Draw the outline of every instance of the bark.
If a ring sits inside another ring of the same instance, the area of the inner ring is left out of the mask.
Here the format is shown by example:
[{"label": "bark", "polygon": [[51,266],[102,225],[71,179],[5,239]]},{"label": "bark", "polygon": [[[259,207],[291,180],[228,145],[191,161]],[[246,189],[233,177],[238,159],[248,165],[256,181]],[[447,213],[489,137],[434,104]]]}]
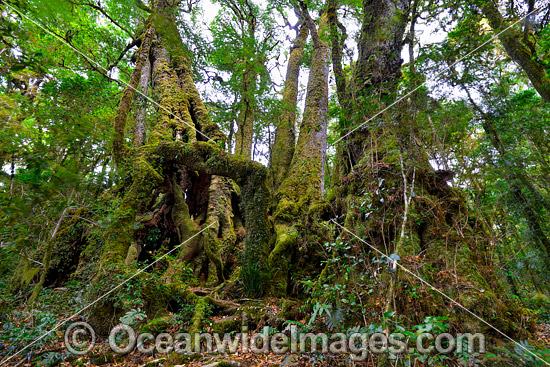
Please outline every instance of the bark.
[{"label": "bark", "polygon": [[[410,9],[409,1],[405,0],[392,1],[388,0],[363,0],[363,19],[358,47],[359,51],[358,59],[355,64],[350,82],[346,84],[339,60],[332,60],[336,64],[335,73],[339,90],[339,99],[343,108],[348,111],[343,117],[344,134],[367,121],[369,117],[381,112],[393,99],[401,72],[402,61],[400,57]],[[401,132],[398,128],[407,127],[396,124],[391,126],[383,120],[387,114],[382,114],[371,123],[346,136],[337,148],[338,163],[335,172],[335,180],[340,180],[353,170],[353,166],[360,162],[370,159],[371,163],[382,161],[389,152],[396,149],[398,144],[396,140]],[[398,158],[396,155],[393,159],[396,163]],[[370,126],[377,126],[376,130]],[[336,19],[333,23],[338,24]]]},{"label": "bark", "polygon": [[363,0],[363,18],[360,38],[358,46],[359,50],[358,59],[354,69],[353,80],[354,85],[353,90],[356,99],[362,99],[374,95],[381,95],[393,93],[401,73],[400,69],[402,62],[400,57],[403,44],[403,38],[408,20],[408,16],[410,4],[408,0]]},{"label": "bark", "polygon": [[120,102],[116,112],[114,124],[113,157],[114,161],[117,166],[120,165],[125,154],[126,148],[124,138],[126,122],[133,98],[140,82],[142,70],[146,63],[151,45],[154,30],[150,27],[146,32],[139,51],[136,66],[133,71],[128,85],[124,91]]},{"label": "bark", "polygon": [[[506,51],[513,61],[517,63],[524,71],[536,90],[546,102],[550,102],[550,76],[543,64],[538,61],[536,56],[527,44],[523,43],[524,35],[519,31],[511,28],[498,36],[498,37]],[[508,27],[496,5],[493,0],[488,0],[478,3],[484,15],[488,20],[494,31],[499,33]]]},{"label": "bark", "polygon": [[255,108],[254,95],[256,87],[256,80],[257,74],[255,70],[255,66],[245,61],[243,79],[242,96],[239,105],[239,114],[237,121],[238,129],[236,133],[235,153],[245,156],[247,158],[251,158],[253,137],[253,132],[255,113]]},{"label": "bark", "polygon": [[275,138],[271,153],[271,158],[270,167],[272,179],[272,187],[275,192],[281,183],[286,177],[291,164],[295,145],[295,130],[299,75],[301,62],[303,55],[303,49],[308,36],[308,29],[307,24],[301,24],[298,34],[290,50],[285,83],[282,98],[282,110],[279,117],[275,133]]},{"label": "bark", "polygon": [[151,72],[151,63],[149,57],[142,69],[141,77],[136,98],[135,109],[136,110],[135,114],[136,124],[134,129],[133,146],[140,146],[145,144],[146,134],[147,106],[147,96]]},{"label": "bark", "polygon": [[321,16],[318,30],[316,29],[312,19],[307,14],[306,19],[314,44],[311,69],[308,82],[304,113],[300,128],[300,133],[291,164],[288,177],[283,181],[279,190],[280,195],[299,200],[303,198],[303,194],[307,195],[311,201],[320,199],[324,184],[324,168],[326,159],[328,108],[328,80],[330,53],[330,49],[326,39],[328,27],[327,20],[327,15],[325,11]]},{"label": "bark", "polygon": [[[157,32],[157,41],[154,48],[153,75],[153,83],[157,84],[160,93],[166,94],[165,106],[163,122],[174,127],[176,137],[188,135],[188,141],[194,141],[193,134],[197,135],[196,140],[203,141],[212,140],[220,144],[225,144],[225,137],[217,125],[211,121],[206,108],[194,83],[190,60],[188,56],[175,20],[173,16],[172,4],[164,0],[157,0],[155,6],[155,13],[152,18],[152,22]],[[182,113],[181,119],[175,121],[170,113]],[[155,62],[158,57],[160,61],[155,74]],[[182,103],[179,106],[176,101]],[[178,132],[180,128],[184,130]]]},{"label": "bark", "polygon": [[171,65],[171,61],[169,51],[165,45],[166,41],[165,42],[160,35],[153,50],[153,85],[159,96],[158,102],[162,107],[158,110],[161,116],[153,133],[152,138],[152,142],[173,138],[187,142],[192,142],[197,140],[197,128],[191,116],[188,99],[181,87],[176,70]]},{"label": "bark", "polygon": [[[349,84],[342,71],[335,67],[339,97],[343,108],[350,110],[342,123],[345,137],[337,149],[337,171],[334,206],[343,217],[343,225],[360,238],[366,238],[364,243],[351,242],[351,246],[357,246],[356,255],[371,251],[370,246],[380,249],[387,257],[396,251],[402,260],[422,253],[424,266],[418,268],[418,274],[425,279],[437,279],[437,272],[452,268],[458,279],[468,280],[481,289],[486,289],[489,282],[494,290],[499,288],[498,278],[487,264],[491,263],[490,242],[475,222],[475,215],[469,212],[464,199],[434,172],[421,145],[416,146],[416,116],[409,112],[415,110],[414,103],[403,102],[386,110],[397,97],[397,88],[401,74],[401,54],[412,4],[404,0],[364,0],[358,59],[354,66]],[[454,297],[471,310],[486,317],[493,311],[485,306],[488,302],[503,310],[511,310],[507,299],[497,297],[494,293],[458,292],[453,284],[438,283],[438,288]],[[404,285],[412,281],[396,272],[382,274],[379,286],[371,297],[386,299],[386,309],[394,308],[402,314],[413,312],[406,303],[392,302],[407,297]],[[333,30],[340,29],[336,18],[331,22]],[[341,233],[341,239],[346,242],[351,239],[349,234]],[[341,60],[333,56],[333,63],[341,65]],[[428,245],[425,239],[426,233],[430,234]],[[448,259],[457,258],[453,265]],[[414,180],[414,192],[410,191]],[[363,126],[348,134],[359,125]],[[403,166],[399,172],[400,161]]]},{"label": "bark", "polygon": [[[161,26],[158,36],[158,42],[154,47],[153,78],[154,88],[158,91],[161,106],[168,107],[170,113],[165,113],[157,129],[156,137],[161,141],[170,140],[170,135],[166,135],[166,130],[173,131],[172,136],[177,140],[189,142],[208,140],[223,144],[225,138],[217,126],[209,119],[206,109],[194,84],[189,59],[184,51],[184,46],[174,21],[170,14],[164,14],[164,9],[159,9],[159,17],[155,18],[157,24]],[[224,281],[224,265],[222,261],[221,252],[226,247],[231,248],[235,245],[236,238],[233,228],[231,201],[231,181],[213,175],[209,180],[209,188],[204,194],[208,196],[205,210],[206,226],[215,223],[201,237],[198,250],[196,243],[192,243],[182,249],[181,258],[189,260],[190,255],[204,254],[197,265],[199,269],[205,267],[209,270],[210,264],[214,264],[212,271],[206,270],[205,280],[216,274],[219,283]],[[181,203],[176,207],[172,209],[172,216],[178,218],[178,222],[189,226],[191,222],[190,216]],[[196,180],[201,177],[187,175],[197,184]],[[188,237],[180,236],[182,242]],[[182,125],[181,121],[187,122]]]},{"label": "bark", "polygon": [[[339,120],[340,127],[346,129],[353,120],[353,102],[350,84],[351,80],[346,75],[342,66],[342,59],[345,42],[347,36],[345,27],[339,22],[337,14],[338,6],[338,0],[330,0],[327,7],[328,19],[330,27],[330,37],[332,49],[332,65],[336,83],[336,89],[338,100],[342,110]],[[333,170],[332,179],[333,183],[339,182],[351,168],[349,164],[349,152],[341,144],[336,147],[336,163]]]},{"label": "bark", "polygon": [[242,156],[225,153],[212,143],[198,142],[191,144],[184,144],[180,142],[171,142],[165,141],[152,148],[148,155],[153,162],[161,162],[165,165],[183,164],[190,170],[202,172],[209,175],[226,177],[231,179],[241,186],[246,233],[246,245],[244,259],[262,263],[261,268],[266,266],[262,261],[267,255],[267,246],[269,235],[267,217],[267,207],[269,192],[267,186],[267,169],[259,163],[246,159]]},{"label": "bark", "polygon": [[336,0],[329,0],[327,11],[330,30],[330,37],[332,49],[332,62],[333,70],[335,75],[338,99],[341,106],[344,111],[348,111],[351,104],[351,94],[348,88],[348,82],[342,66],[342,56],[345,40],[347,37],[345,27],[338,21],[337,14],[338,5]]},{"label": "bark", "polygon": [[272,292],[277,295],[286,295],[290,257],[298,240],[297,224],[306,216],[311,205],[321,199],[324,183],[324,172],[327,144],[328,98],[328,79],[330,55],[330,48],[326,38],[328,30],[328,16],[326,12],[321,15],[318,30],[303,4],[302,12],[314,43],[314,47],[306,97],[304,114],[300,127],[300,133],[294,153],[288,175],[279,188],[277,195],[278,204],[275,213],[275,228],[277,236],[275,246],[268,258],[269,266],[273,274],[273,285]]}]

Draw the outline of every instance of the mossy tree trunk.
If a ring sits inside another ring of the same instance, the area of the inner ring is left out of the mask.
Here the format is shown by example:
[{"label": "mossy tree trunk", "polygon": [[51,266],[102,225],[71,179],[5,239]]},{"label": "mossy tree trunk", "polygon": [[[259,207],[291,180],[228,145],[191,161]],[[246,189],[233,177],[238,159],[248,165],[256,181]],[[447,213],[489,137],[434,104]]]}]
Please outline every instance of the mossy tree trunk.
[{"label": "mossy tree trunk", "polygon": [[142,69],[139,85],[135,101],[135,121],[136,121],[133,134],[133,146],[139,146],[145,144],[147,123],[147,104],[148,102],[146,97],[148,93],[151,71],[151,64],[149,56],[148,56],[145,64]]},{"label": "mossy tree trunk", "polygon": [[291,255],[295,249],[299,235],[299,225],[307,215],[311,205],[321,199],[324,186],[324,171],[326,160],[328,108],[328,81],[330,50],[327,40],[328,24],[328,17],[326,11],[321,15],[317,29],[306,7],[302,2],[302,13],[312,38],[314,46],[307,90],[304,113],[300,126],[300,134],[296,145],[287,177],[283,180],[278,189],[276,196],[277,204],[274,215],[275,219],[276,243],[269,256],[269,267],[273,274],[273,294],[282,295],[287,294],[288,276]]},{"label": "mossy tree trunk", "polygon": [[298,83],[303,54],[304,46],[308,36],[308,26],[303,20],[299,26],[298,33],[290,50],[284,87],[282,97],[282,110],[278,118],[275,134],[275,139],[271,150],[270,163],[270,168],[272,185],[272,189],[276,191],[281,183],[286,177],[291,164],[294,152],[295,140],[295,130],[298,90]]},{"label": "mossy tree trunk", "polygon": [[[141,144],[134,144],[133,150],[125,146],[125,123],[135,93],[130,90],[123,94],[115,122],[116,133],[113,151],[121,173],[128,177],[117,190],[123,194],[119,208],[115,211],[112,222],[104,234],[105,243],[101,258],[101,269],[96,277],[97,284],[110,275],[110,269],[134,265],[150,256],[140,248],[144,245],[149,246],[149,251],[166,251],[180,245],[175,263],[169,262],[162,278],[165,283],[183,283],[180,263],[186,263],[191,267],[198,281],[210,284],[218,284],[224,281],[240,260],[243,267],[254,266],[262,273],[266,273],[265,267],[269,242],[267,169],[245,157],[228,154],[222,151],[226,137],[209,118],[207,110],[194,84],[189,57],[186,53],[174,16],[175,8],[165,0],[154,1],[153,12],[149,19],[136,66],[131,79],[131,86],[138,87],[141,81],[145,92],[145,79],[151,79],[152,95],[157,96],[157,121]],[[92,322],[98,326],[105,311],[113,307],[106,302],[101,302],[92,313]],[[235,231],[246,233],[242,258],[238,259],[235,253],[239,239]],[[162,232],[156,242],[146,244],[148,232],[157,228]],[[147,61],[151,64],[150,75],[146,74]],[[242,193],[239,199],[239,188],[235,184],[241,185]],[[238,209],[240,199],[243,215]],[[206,229],[190,241],[201,229]]]},{"label": "mossy tree trunk", "polygon": [[[346,107],[351,113],[346,123],[349,131],[366,122],[369,118],[373,118],[372,123],[368,123],[350,134],[338,147],[339,163],[344,166],[338,168],[338,172],[345,174],[349,173],[354,165],[369,157],[371,162],[384,159],[384,155],[392,155],[397,148],[397,129],[404,127],[387,113],[375,115],[393,102],[401,72],[403,39],[408,19],[410,5],[408,0],[393,1],[389,0],[363,0],[363,17],[358,48],[359,54],[353,69],[351,78],[347,84],[349,89],[340,91],[338,95],[344,95],[349,101],[344,101]],[[343,84],[343,75],[338,83]]]},{"label": "mossy tree trunk", "polygon": [[244,64],[241,101],[239,103],[239,112],[237,120],[237,125],[238,129],[236,133],[235,148],[235,153],[242,155],[248,158],[252,157],[252,148],[254,128],[255,111],[256,107],[254,94],[256,90],[256,83],[257,73],[255,70],[257,66],[247,60]]},{"label": "mossy tree trunk", "polygon": [[[470,282],[483,292],[470,291],[459,292],[449,283],[437,284],[437,275],[427,270],[418,274],[426,279],[431,279],[439,288],[482,317],[488,317],[492,311],[482,305],[490,299],[499,310],[510,310],[514,307],[505,299],[486,289],[502,289],[498,278],[491,266],[491,242],[481,227],[475,221],[460,193],[447,185],[444,172],[434,172],[422,147],[417,145],[415,110],[419,108],[414,102],[391,106],[397,98],[397,87],[401,74],[401,54],[410,11],[410,1],[384,1],[363,0],[363,21],[359,43],[359,57],[348,80],[341,70],[339,57],[333,55],[339,100],[343,108],[348,110],[343,124],[343,139],[337,148],[338,181],[335,206],[343,217],[344,226],[387,255],[397,252],[401,259],[422,254],[426,263],[440,270],[452,268],[460,281]],[[398,313],[408,313],[403,284],[416,281],[401,273],[386,274],[380,285],[378,296],[386,298],[382,312],[395,307]],[[336,17],[336,11],[331,11],[331,31],[345,34]],[[514,327],[508,320],[500,326],[510,332]],[[471,326],[474,322],[467,315],[461,321]],[[371,251],[370,246],[359,244],[361,251]],[[342,232],[342,240],[352,240],[348,233]],[[333,41],[333,49],[340,51],[337,43]],[[370,122],[352,132],[354,128],[368,121]],[[428,232],[430,237],[429,246],[426,237]],[[452,258],[456,259],[455,264],[448,261]],[[407,116],[400,111],[406,108]],[[433,309],[424,311],[433,314]]]}]

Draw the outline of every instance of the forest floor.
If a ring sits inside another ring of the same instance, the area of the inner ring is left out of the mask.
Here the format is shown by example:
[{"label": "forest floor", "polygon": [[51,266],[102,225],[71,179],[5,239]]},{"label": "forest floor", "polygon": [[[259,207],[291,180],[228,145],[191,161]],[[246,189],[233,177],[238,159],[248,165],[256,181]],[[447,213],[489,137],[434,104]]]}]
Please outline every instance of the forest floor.
[{"label": "forest floor", "polygon": [[[98,336],[92,349],[83,356],[76,356],[68,353],[65,343],[65,328],[74,321],[86,321],[86,315],[73,316],[84,307],[86,301],[83,296],[85,289],[81,284],[69,282],[63,287],[52,289],[44,289],[35,308],[28,310],[24,308],[24,302],[19,302],[20,307],[10,309],[6,301],[15,301],[6,291],[6,283],[0,282],[0,324],[2,328],[0,335],[0,357],[4,357],[4,363],[0,362],[1,366],[29,367],[33,366],[106,366],[153,367],[184,366],[193,367],[238,366],[242,367],[279,366],[294,366],[298,367],[321,366],[377,366],[374,354],[368,354],[365,362],[351,361],[350,355],[344,354],[339,355],[306,353],[244,353],[239,350],[231,354],[181,354],[178,362],[171,362],[169,356],[161,354],[146,354],[136,351],[123,355],[115,354],[111,349],[107,338]],[[536,326],[531,339],[538,349],[550,350],[550,323],[541,319]],[[170,314],[170,321],[164,330],[172,335],[189,327],[187,323],[178,323],[177,314]],[[278,318],[277,306],[274,299],[257,300],[263,309],[267,310],[265,315],[273,315],[274,320]],[[219,321],[219,317],[207,316],[204,321],[204,332],[213,332],[212,324]],[[7,362],[6,358],[33,343],[32,346]],[[264,327],[265,323],[255,324],[255,330],[250,330],[249,335]],[[57,328],[51,335],[43,336],[56,327]],[[295,322],[306,323],[306,319]],[[418,367],[423,364],[413,364]]]},{"label": "forest floor", "polygon": [[[293,366],[297,367],[322,366],[361,366],[368,367],[377,365],[375,358],[370,354],[366,361],[353,361],[346,355],[338,355],[303,353],[288,353],[284,354],[268,353],[243,353],[239,351],[231,354],[187,354],[182,356],[183,361],[178,364],[170,363],[168,355],[156,354],[145,354],[135,351],[125,355],[118,355],[112,352],[107,338],[98,337],[92,350],[85,355],[80,357],[67,354],[63,330],[57,330],[49,337],[34,348],[32,354],[22,353],[22,357],[17,357],[2,366],[26,367],[37,366],[98,366],[109,367],[113,366],[148,367],[184,366],[189,367],[230,367]],[[12,329],[21,342],[29,344],[38,336],[51,329],[54,319],[44,322],[48,327],[43,327],[37,323],[44,321],[43,313],[33,310],[28,312],[21,308],[11,312]],[[539,323],[532,338],[544,349],[550,349],[550,323]],[[70,314],[66,308],[64,313],[54,315],[55,321],[62,320],[66,321]],[[29,333],[29,325],[41,330],[40,333]],[[0,344],[0,354],[6,351],[6,345]],[[21,318],[23,314],[32,315],[26,318]],[[70,321],[83,320],[79,317]],[[169,330],[173,329],[177,326],[171,325]],[[21,344],[17,347],[22,348],[26,344]]]},{"label": "forest floor", "polygon": [[[109,367],[113,366],[146,367],[184,366],[189,367],[227,367],[231,366],[240,367],[287,366],[301,367],[326,366],[351,366],[364,367],[377,366],[376,361],[372,359],[363,362],[356,361],[351,364],[349,359],[344,356],[324,356],[309,354],[282,354],[268,353],[262,354],[237,352],[232,354],[214,355],[188,355],[185,362],[179,365],[170,364],[166,355],[147,355],[137,352],[133,352],[123,356],[115,355],[110,351],[107,340],[98,339],[96,343],[96,347],[85,356],[49,364],[46,358],[37,364],[36,357],[29,360],[26,356],[5,364],[6,366],[23,367],[55,365],[64,366],[96,366]],[[33,352],[37,356],[43,356],[49,354],[63,354],[66,350],[63,338],[62,332],[57,332],[57,338],[46,343]],[[550,349],[550,324],[542,323],[536,326],[535,340],[547,349]]]}]

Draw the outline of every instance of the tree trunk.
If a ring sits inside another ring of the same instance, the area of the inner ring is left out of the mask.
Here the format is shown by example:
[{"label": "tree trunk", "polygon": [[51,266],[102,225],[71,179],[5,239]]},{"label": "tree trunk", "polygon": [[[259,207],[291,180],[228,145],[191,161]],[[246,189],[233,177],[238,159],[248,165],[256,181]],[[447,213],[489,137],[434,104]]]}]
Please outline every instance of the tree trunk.
[{"label": "tree trunk", "polygon": [[308,29],[307,24],[303,23],[300,27],[296,38],[290,50],[285,83],[282,98],[282,110],[279,117],[275,133],[275,140],[271,152],[270,168],[272,179],[272,188],[275,192],[281,183],[286,177],[291,164],[295,145],[295,129],[298,91],[298,83],[301,63],[303,55],[303,49],[308,36]]},{"label": "tree trunk", "polygon": [[127,116],[130,110],[132,100],[139,85],[143,69],[148,61],[148,56],[152,41],[154,29],[148,28],[143,38],[142,44],[138,53],[136,65],[132,74],[128,85],[124,91],[115,116],[114,128],[113,151],[113,160],[118,167],[121,164],[126,152],[126,148],[124,139]]},{"label": "tree trunk", "polygon": [[325,11],[321,16],[317,30],[304,5],[303,14],[313,40],[314,47],[306,97],[304,114],[300,127],[300,133],[287,177],[282,182],[277,193],[278,203],[275,212],[275,228],[277,236],[275,246],[269,257],[269,266],[273,274],[273,294],[286,295],[290,257],[294,250],[298,239],[298,229],[295,223],[300,223],[307,214],[312,204],[321,199],[324,183],[324,169],[326,160],[328,108],[328,80],[330,53],[329,45],[325,40],[328,29],[328,17]]},{"label": "tree trunk", "polygon": [[[499,288],[498,278],[490,266],[490,241],[476,222],[468,218],[473,218],[460,194],[447,185],[445,178],[431,167],[422,146],[416,146],[416,123],[413,104],[392,105],[396,98],[397,87],[401,74],[401,53],[410,10],[410,1],[363,0],[363,21],[359,43],[359,55],[349,82],[343,77],[343,72],[335,67],[339,98],[342,108],[349,109],[348,116],[351,121],[344,121],[344,138],[337,148],[337,169],[338,173],[334,205],[343,217],[343,226],[366,242],[351,244],[358,247],[358,253],[371,252],[373,246],[389,256],[396,251],[401,259],[422,254],[424,264],[432,264],[417,272],[423,279],[430,279],[441,291],[452,296],[471,311],[487,317],[493,311],[483,305],[490,302],[500,309],[513,309],[508,300],[488,293],[460,292],[449,283],[438,283],[437,272],[452,268],[460,281],[468,279],[479,289],[486,289],[485,284],[490,283],[494,290]],[[412,314],[406,303],[393,301],[406,296],[403,285],[416,282],[402,273],[385,273],[380,279],[379,288],[373,296],[386,299],[380,312],[396,307],[396,313]],[[342,231],[341,240],[350,241],[354,237]],[[464,323],[473,324],[468,315],[462,315]],[[424,239],[425,233],[430,233],[429,247]],[[332,29],[341,28],[334,18]],[[499,325],[511,332],[513,328]],[[447,259],[459,259],[453,264]],[[427,270],[431,265],[438,271]],[[336,56],[332,63],[340,63]],[[353,129],[368,121],[363,127]],[[392,294],[388,299],[388,287]],[[474,277],[473,268],[479,277]]]},{"label": "tree trunk", "polygon": [[[136,146],[132,157],[128,157],[131,185],[124,181],[119,191],[124,193],[121,203],[104,235],[105,243],[101,257],[100,269],[94,283],[99,285],[125,263],[129,266],[139,260],[139,248],[149,230],[162,227],[160,238],[150,246],[172,249],[181,244],[176,262],[185,262],[193,267],[195,276],[204,283],[214,284],[223,282],[232,269],[227,269],[227,264],[234,266],[237,261],[234,252],[237,242],[235,213],[239,213],[238,200],[233,200],[239,190],[233,181],[241,186],[242,218],[246,233],[244,249],[240,259],[242,279],[252,270],[261,276],[255,287],[265,289],[269,234],[267,215],[268,202],[267,171],[263,166],[246,158],[225,153],[219,148],[224,144],[225,136],[209,118],[206,109],[194,84],[189,59],[186,54],[173,14],[173,9],[163,0],[156,2],[147,34],[154,40],[151,47],[152,87],[158,99],[158,120],[151,133],[147,145]],[[105,330],[105,312],[115,313],[112,304],[105,300],[96,305],[90,320],[101,330]],[[171,259],[162,278],[164,282],[180,284],[181,276]],[[117,139],[124,141],[124,127],[119,125]],[[132,102],[132,95],[123,97],[124,107]],[[201,228],[206,230],[188,242]],[[143,68],[134,70],[135,75],[141,75]],[[114,123],[121,125],[124,120],[119,117]]]},{"label": "tree trunk", "polygon": [[138,93],[136,97],[135,110],[135,118],[136,122],[134,130],[133,142],[134,146],[140,146],[145,144],[146,136],[147,108],[147,97],[149,84],[151,73],[151,66],[150,59],[148,58],[142,70],[140,82],[138,88]]},{"label": "tree trunk", "polygon": [[247,158],[251,158],[252,151],[253,133],[255,113],[254,93],[255,93],[256,80],[257,74],[255,70],[255,65],[251,65],[249,62],[245,62],[244,69],[242,95],[239,105],[239,114],[237,120],[238,129],[236,133],[235,153],[245,156]]}]

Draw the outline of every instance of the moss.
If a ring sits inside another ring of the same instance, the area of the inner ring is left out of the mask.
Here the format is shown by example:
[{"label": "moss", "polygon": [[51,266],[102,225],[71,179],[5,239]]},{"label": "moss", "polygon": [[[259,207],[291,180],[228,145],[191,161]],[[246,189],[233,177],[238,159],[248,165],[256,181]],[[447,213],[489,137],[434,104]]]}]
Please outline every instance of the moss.
[{"label": "moss", "polygon": [[216,365],[216,367],[234,367],[235,365],[236,364],[225,361],[221,360],[223,361],[218,362]]},{"label": "moss", "polygon": [[236,332],[240,331],[241,327],[241,321],[239,317],[235,315],[214,320],[212,327],[214,333],[218,333],[221,335],[232,332]]},{"label": "moss", "polygon": [[14,289],[17,288],[25,288],[29,286],[31,282],[39,272],[41,268],[33,267],[27,257],[22,257],[18,266],[17,270],[12,279],[10,287]]},{"label": "moss", "polygon": [[125,360],[125,356],[115,353],[111,351],[106,351],[108,352],[100,353],[94,353],[90,355],[90,363],[97,365],[110,364],[114,363],[118,364]]},{"label": "moss", "polygon": [[160,333],[165,331],[169,329],[171,318],[170,316],[165,316],[157,318],[156,318],[149,321],[139,329],[143,332],[147,332],[155,334]]},{"label": "moss", "polygon": [[270,160],[270,164],[273,190],[277,190],[279,186],[286,177],[291,164],[294,152],[295,140],[295,129],[298,89],[298,82],[304,46],[308,35],[308,29],[307,25],[303,24],[300,29],[299,33],[291,48],[288,61],[284,90],[282,96],[282,103],[281,112],[278,119],[275,135],[275,140],[272,149]]},{"label": "moss", "polygon": [[204,357],[204,356],[198,353],[189,354],[185,354],[173,352],[169,355],[168,364],[170,366],[176,367],[179,365],[183,365],[198,361],[201,361]]},{"label": "moss", "polygon": [[279,224],[275,226],[277,237],[274,249],[271,252],[268,259],[269,268],[272,274],[271,287],[271,294],[275,296],[285,296],[287,289],[288,273],[290,262],[290,255],[298,240],[298,233],[294,227],[282,224]]},{"label": "moss", "polygon": [[185,141],[196,141],[196,128],[189,110],[190,106],[185,93],[180,86],[177,73],[169,64],[168,56],[164,50],[161,49],[156,52],[157,59],[154,64],[154,72],[156,76],[156,88],[159,92],[159,102],[162,107],[160,110],[160,119],[155,129],[156,133],[149,141],[155,143],[162,140],[172,139],[172,131],[175,134],[181,134],[181,139]]},{"label": "moss", "polygon": [[[237,155],[233,155],[222,152],[219,147],[211,143],[203,142],[196,142],[189,144],[163,142],[151,150],[150,155],[158,160],[161,156],[164,164],[175,163],[183,164],[190,169],[217,176],[224,176],[232,179],[241,186],[242,198],[242,206],[244,210],[244,220],[246,228],[246,244],[242,262],[248,266],[256,266],[261,269],[265,268],[270,237],[269,232],[270,226],[267,217],[267,210],[269,203],[269,192],[267,188],[267,171],[261,164]],[[229,241],[233,239],[235,235],[229,231],[222,237]],[[215,216],[215,208],[211,213]],[[228,215],[222,214],[222,218]]]},{"label": "moss", "polygon": [[205,315],[206,308],[208,304],[206,298],[200,296],[195,303],[195,309],[194,314],[191,320],[191,325],[189,329],[189,333],[192,337],[196,334],[200,332],[202,325],[203,319]]},{"label": "moss", "polygon": [[[286,294],[289,264],[291,255],[295,249],[298,237],[297,229],[308,217],[311,206],[318,202],[321,198],[324,182],[324,167],[326,151],[326,141],[328,110],[328,65],[330,52],[328,43],[317,34],[324,34],[327,27],[327,17],[326,12],[322,14],[318,31],[308,14],[307,24],[314,40],[314,49],[307,91],[304,114],[300,127],[300,134],[294,152],[288,175],[281,183],[276,194],[277,204],[274,215],[276,238],[275,245],[268,259],[272,278],[272,293],[280,295]],[[318,212],[314,206],[311,213],[317,216]]]},{"label": "moss", "polygon": [[124,264],[127,266],[135,265],[136,262],[138,258],[140,250],[137,244],[133,243],[128,249],[127,255]]},{"label": "moss", "polygon": [[186,202],[184,197],[184,193],[180,185],[175,181],[174,179],[172,183],[173,187],[173,191],[174,203],[171,214],[175,225],[178,231],[178,235],[181,242],[195,234],[199,229],[199,228],[195,222],[193,222],[189,213],[189,208]]},{"label": "moss", "polygon": [[240,306],[239,310],[244,317],[241,321],[243,325],[248,327],[251,330],[255,328],[259,324],[267,321],[270,317],[266,310],[266,306],[264,302],[259,300],[257,300],[251,303]]},{"label": "moss", "polygon": [[550,297],[540,292],[536,292],[531,298],[532,301],[535,305],[540,306],[546,306],[550,305]]},{"label": "moss", "polygon": [[122,263],[126,257],[131,243],[134,230],[134,225],[137,213],[147,197],[148,197],[155,187],[163,181],[163,177],[142,157],[136,157],[132,174],[133,182],[114,215],[114,219],[104,236],[105,240],[105,244],[101,260],[101,265],[103,266],[109,263]]}]

